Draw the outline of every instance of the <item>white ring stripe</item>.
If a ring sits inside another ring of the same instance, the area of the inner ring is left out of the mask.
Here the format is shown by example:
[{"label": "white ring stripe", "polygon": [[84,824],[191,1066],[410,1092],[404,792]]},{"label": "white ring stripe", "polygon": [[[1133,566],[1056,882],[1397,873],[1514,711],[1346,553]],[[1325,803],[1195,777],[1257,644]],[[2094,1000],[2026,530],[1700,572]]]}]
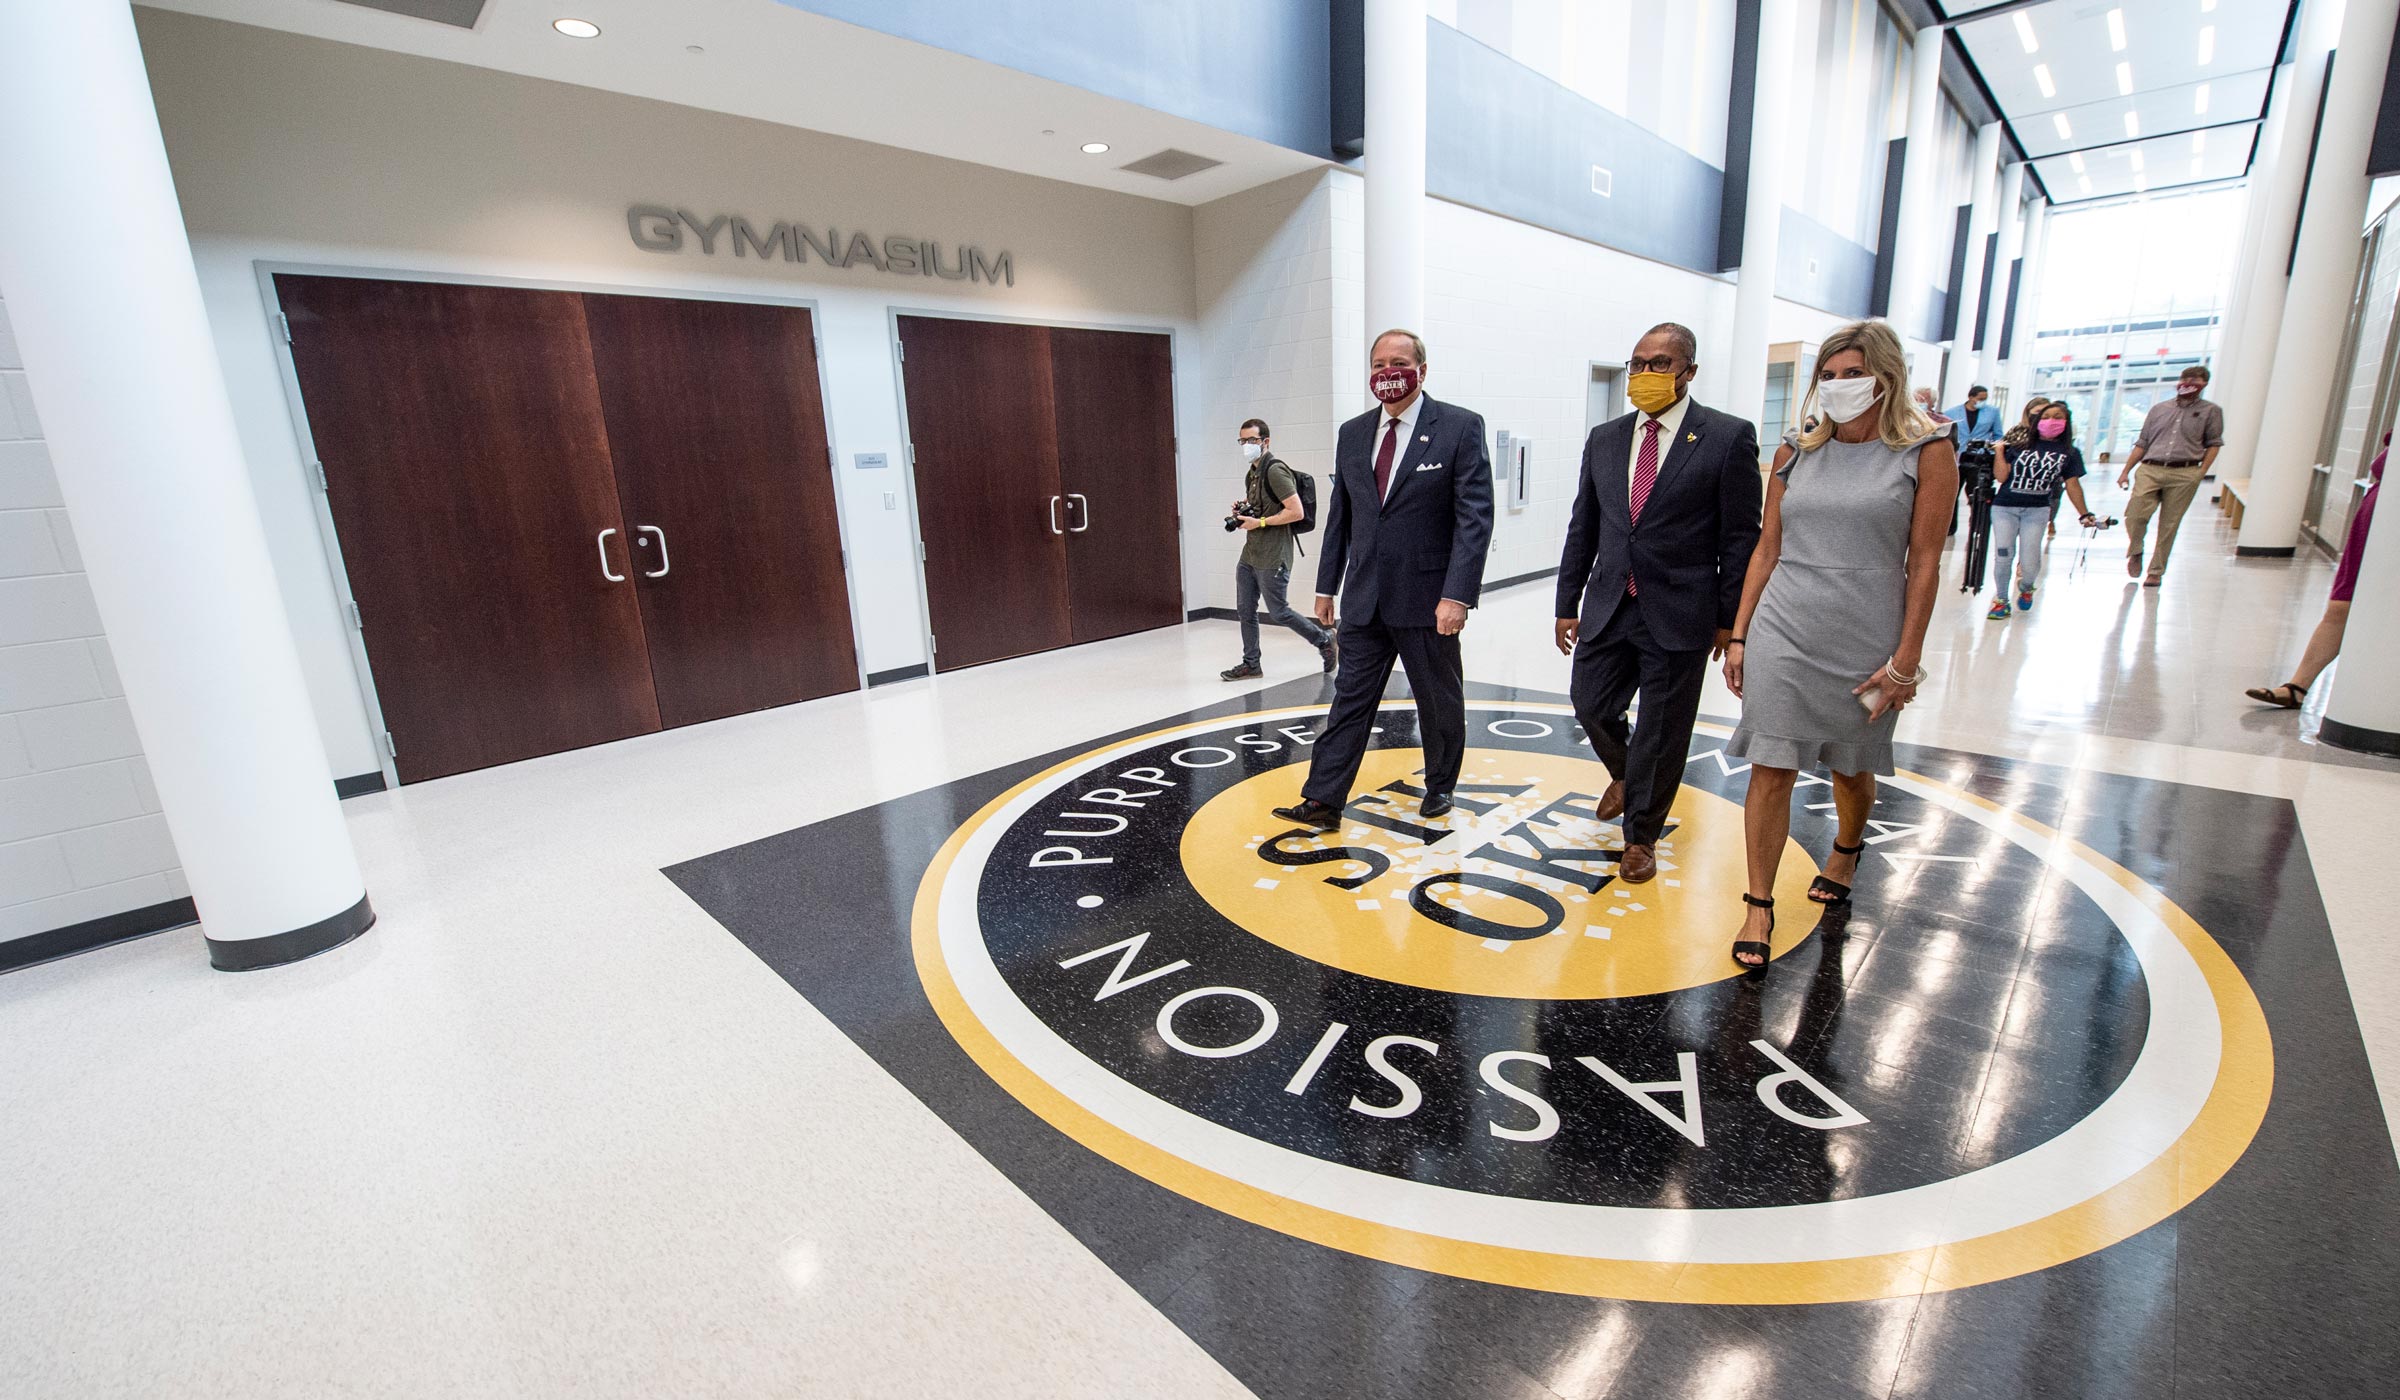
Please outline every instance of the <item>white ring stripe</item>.
[{"label": "white ring stripe", "polygon": [[[1788,1263],[1864,1257],[1954,1243],[2021,1226],[2096,1197],[2166,1153],[2197,1118],[2216,1080],[2224,1043],[2207,978],[2179,940],[2145,904],[2061,840],[2050,840],[1945,788],[1898,778],[1886,780],[2019,845],[2081,889],[2116,923],[2143,969],[2150,996],[2148,1039],[2116,1092],[2083,1121],[2035,1149],[1957,1178],[1871,1197],[1790,1206],[1700,1210],[1586,1205],[1503,1197],[1398,1179],[1319,1159],[1241,1134],[1157,1098],[1090,1061],[1026,1008],[1001,977],[984,942],[975,903],[983,870],[997,839],[1041,799],[1130,750],[1317,710],[1303,707],[1215,719],[1116,744],[1024,791],[980,827],[959,852],[940,897],[938,942],[963,1000],[1003,1049],[1069,1099],[1120,1129],[1209,1171],[1345,1216],[1446,1238],[1538,1252],[1617,1260],[1738,1264]],[[1478,711],[1572,713],[1564,705],[1469,702]]]}]

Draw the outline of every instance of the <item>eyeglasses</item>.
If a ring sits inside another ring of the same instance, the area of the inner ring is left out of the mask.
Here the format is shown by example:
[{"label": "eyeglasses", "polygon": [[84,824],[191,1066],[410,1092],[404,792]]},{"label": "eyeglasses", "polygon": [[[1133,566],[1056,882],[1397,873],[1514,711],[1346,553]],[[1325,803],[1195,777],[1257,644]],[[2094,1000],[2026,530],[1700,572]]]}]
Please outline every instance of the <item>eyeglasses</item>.
[{"label": "eyeglasses", "polygon": [[1679,358],[1671,354],[1647,359],[1635,357],[1628,361],[1629,370],[1634,373],[1650,372],[1654,373],[1671,374],[1679,372]]}]

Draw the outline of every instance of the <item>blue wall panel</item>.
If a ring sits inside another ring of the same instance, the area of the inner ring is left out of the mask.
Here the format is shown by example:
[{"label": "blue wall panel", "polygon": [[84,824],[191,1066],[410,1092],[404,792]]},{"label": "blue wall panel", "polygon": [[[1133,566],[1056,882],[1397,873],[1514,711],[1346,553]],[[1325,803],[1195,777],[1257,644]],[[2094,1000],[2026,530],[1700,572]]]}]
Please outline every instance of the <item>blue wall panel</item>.
[{"label": "blue wall panel", "polygon": [[[1327,0],[983,0],[778,0],[782,4],[1319,156],[1330,156],[1330,15]],[[1094,133],[1061,133],[1080,139],[1097,139]]]},{"label": "blue wall panel", "polygon": [[1775,292],[1778,297],[1840,316],[1861,320],[1870,314],[1877,261],[1874,253],[1787,206],[1782,211]]},{"label": "blue wall panel", "polygon": [[[1701,272],[1716,273],[1723,175],[1717,168],[1452,28],[1430,19],[1427,188],[1435,196],[1581,239]],[[1611,171],[1612,189],[1607,197],[1592,192],[1592,167],[1596,165]]]}]

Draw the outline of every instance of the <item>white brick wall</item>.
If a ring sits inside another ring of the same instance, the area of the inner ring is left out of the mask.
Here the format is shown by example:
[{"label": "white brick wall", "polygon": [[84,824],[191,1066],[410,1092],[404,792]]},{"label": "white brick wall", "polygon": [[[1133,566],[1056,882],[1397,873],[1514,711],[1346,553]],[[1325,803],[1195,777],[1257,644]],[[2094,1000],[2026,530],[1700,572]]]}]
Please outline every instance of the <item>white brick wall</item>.
[{"label": "white brick wall", "polygon": [[[1187,515],[1185,529],[1206,542],[1191,553],[1198,576],[1185,580],[1188,606],[1232,607],[1241,537],[1219,528],[1227,506],[1243,494],[1247,466],[1235,445],[1240,422],[1254,416],[1269,422],[1275,454],[1317,478],[1321,502],[1330,477],[1338,415],[1334,306],[1336,232],[1332,189],[1341,176],[1325,171],[1291,178],[1200,206],[1194,212],[1195,291],[1202,332],[1198,385],[1203,406],[1201,440],[1182,451],[1198,518]],[[1308,559],[1295,559],[1291,597],[1304,611],[1313,592],[1314,550]]]},{"label": "white brick wall", "polygon": [[0,941],[188,896],[95,608],[10,329],[5,301],[0,301]]}]

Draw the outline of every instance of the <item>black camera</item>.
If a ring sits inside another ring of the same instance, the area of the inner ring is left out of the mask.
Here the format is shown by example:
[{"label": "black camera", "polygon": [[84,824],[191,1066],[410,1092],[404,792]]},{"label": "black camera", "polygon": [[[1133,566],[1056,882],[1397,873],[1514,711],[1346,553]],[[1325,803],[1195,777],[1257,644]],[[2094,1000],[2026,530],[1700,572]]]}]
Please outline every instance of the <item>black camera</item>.
[{"label": "black camera", "polygon": [[1957,462],[1968,499],[1973,504],[1989,504],[1996,491],[1996,464],[1993,444],[1978,443],[1959,451]]},{"label": "black camera", "polygon": [[1240,521],[1246,518],[1262,518],[1257,510],[1246,502],[1234,507],[1234,513],[1224,518],[1223,525],[1224,530],[1229,533],[1238,531],[1242,528]]}]

